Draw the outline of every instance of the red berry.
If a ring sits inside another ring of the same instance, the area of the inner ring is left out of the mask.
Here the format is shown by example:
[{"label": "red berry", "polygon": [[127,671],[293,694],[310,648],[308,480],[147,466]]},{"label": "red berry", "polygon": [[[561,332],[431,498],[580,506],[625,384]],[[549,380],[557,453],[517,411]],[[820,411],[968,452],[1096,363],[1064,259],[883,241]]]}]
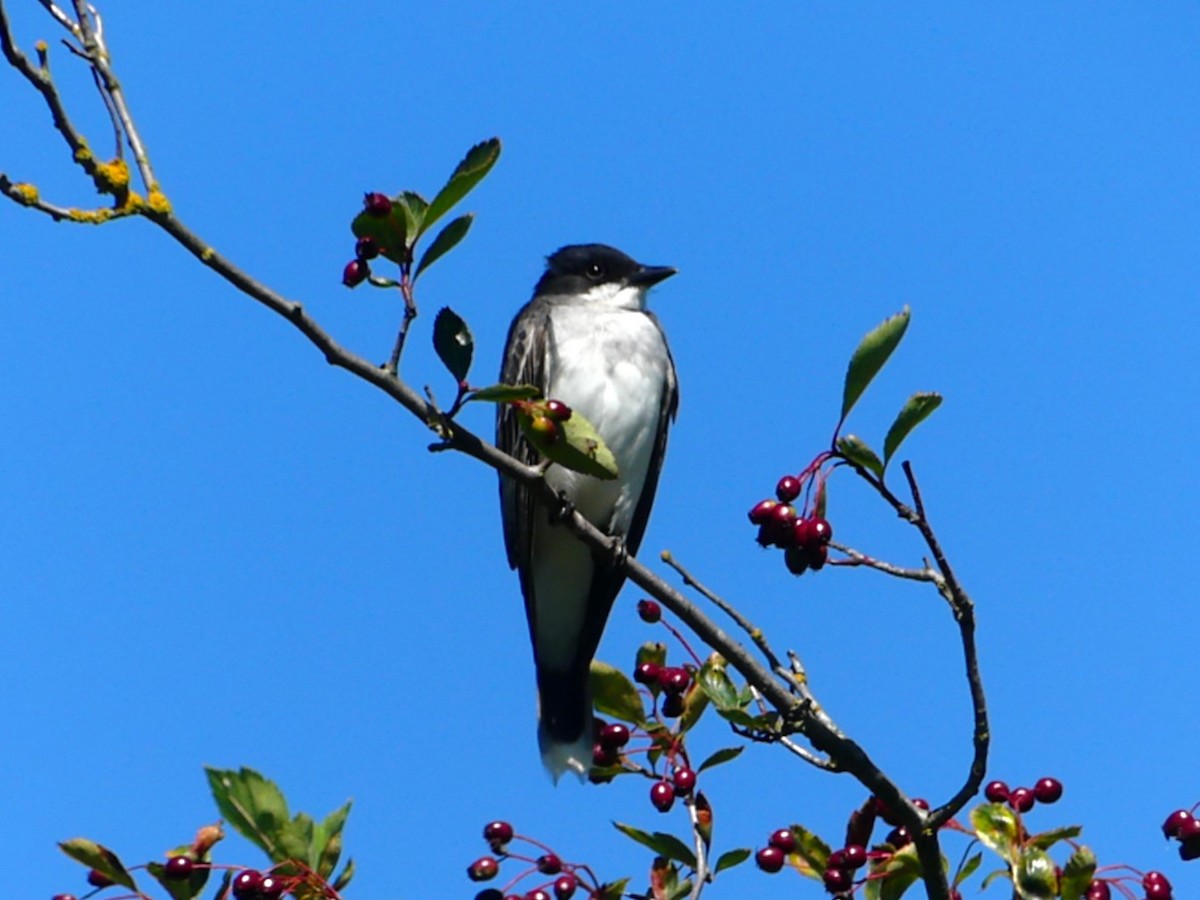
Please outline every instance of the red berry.
[{"label": "red berry", "polygon": [[496,859],[489,856],[479,858],[468,867],[467,872],[469,879],[476,882],[491,880],[498,874],[499,869],[499,865]]},{"label": "red berry", "polygon": [[1157,871],[1149,871],[1144,874],[1142,881],[1146,900],[1172,900],[1172,887],[1165,875]]},{"label": "red berry", "polygon": [[247,869],[240,872],[233,880],[232,887],[234,896],[240,900],[251,900],[256,894],[262,879],[261,873],[256,870]]},{"label": "red berry", "polygon": [[776,487],[776,494],[780,501],[784,503],[790,503],[798,497],[801,491],[801,482],[796,477],[789,475],[785,475],[779,481]]},{"label": "red berry", "polygon": [[1106,882],[1096,879],[1090,883],[1085,894],[1085,900],[1111,900],[1111,892]]},{"label": "red berry", "polygon": [[503,893],[499,889],[493,888],[488,888],[481,891],[476,894],[474,900],[505,900]]},{"label": "red berry", "polygon": [[506,844],[513,839],[514,832],[513,827],[506,821],[497,820],[488,823],[483,830],[483,835],[484,839],[494,846]]},{"label": "red berry", "polygon": [[91,869],[87,876],[87,882],[94,887],[101,888],[109,886],[115,883],[107,876],[95,869]]},{"label": "red berry", "polygon": [[775,500],[765,499],[756,504],[749,512],[748,516],[751,524],[758,525],[764,525],[771,521],[772,510],[779,505]]},{"label": "red berry", "polygon": [[686,796],[690,794],[695,786],[697,777],[695,771],[690,768],[684,767],[680,767],[675,770],[672,777],[673,784],[677,795],[682,796]]},{"label": "red berry", "polygon": [[643,599],[637,602],[637,611],[639,616],[644,622],[653,624],[660,621],[662,613],[660,605],[655,601],[648,599]]},{"label": "red berry", "polygon": [[665,697],[661,707],[661,711],[664,716],[668,718],[677,718],[683,714],[685,706],[683,696],[678,694],[673,694]]},{"label": "red berry", "polygon": [[256,894],[262,900],[278,900],[283,894],[287,886],[284,879],[274,874],[268,874],[263,877]]},{"label": "red berry", "polygon": [[606,747],[615,749],[625,746],[630,739],[630,732],[628,727],[623,724],[618,723],[614,723],[605,726],[601,731],[599,737],[599,743]]},{"label": "red berry", "polygon": [[823,881],[827,890],[832,893],[844,891],[850,888],[853,881],[853,877],[847,870],[839,868],[826,868],[823,877]]},{"label": "red berry", "polygon": [[1200,836],[1200,819],[1191,816],[1187,821],[1181,824],[1176,835],[1182,842]]},{"label": "red berry", "polygon": [[524,900],[551,900],[550,895],[545,891],[541,889],[536,889],[525,894]]},{"label": "red berry", "polygon": [[376,258],[380,252],[380,248],[378,243],[373,237],[367,236],[359,238],[356,242],[355,253],[357,260],[367,261]]},{"label": "red berry", "polygon": [[1179,855],[1182,861],[1189,861],[1200,858],[1200,836],[1183,839],[1179,848]]},{"label": "red berry", "polygon": [[987,800],[993,803],[1001,803],[1006,802],[1009,798],[1010,791],[1005,782],[996,780],[989,783],[985,788],[984,793]]},{"label": "red berry", "polygon": [[663,781],[659,781],[652,786],[650,793],[651,802],[658,811],[664,813],[670,810],[675,800],[675,790],[669,782]]},{"label": "red berry", "polygon": [[667,667],[660,670],[658,679],[660,685],[668,695],[681,695],[687,688],[690,682],[690,676],[686,669],[678,667]]},{"label": "red berry", "polygon": [[846,868],[845,855],[841,848],[830,853],[826,863],[827,868],[835,868],[839,869]]},{"label": "red berry", "polygon": [[828,548],[822,544],[818,546],[808,549],[809,561],[809,565],[813,571],[818,571],[824,566],[828,558]]},{"label": "red berry", "polygon": [[570,419],[573,413],[572,409],[566,404],[561,401],[554,399],[549,399],[544,403],[545,414],[549,417],[558,422],[564,422]]},{"label": "red berry", "polygon": [[539,872],[548,875],[556,875],[562,871],[562,861],[556,854],[548,853],[538,858],[536,865]]},{"label": "red berry", "polygon": [[1033,793],[1037,801],[1043,803],[1048,804],[1053,803],[1060,799],[1063,793],[1063,786],[1061,782],[1056,779],[1048,777],[1043,777],[1036,782],[1033,789]]},{"label": "red berry", "polygon": [[373,192],[364,194],[364,208],[367,213],[373,217],[382,218],[389,216],[392,210],[392,204],[390,199],[384,194],[377,192]]},{"label": "red berry", "polygon": [[909,844],[911,840],[910,834],[905,826],[896,826],[889,834],[885,840],[889,844],[895,849],[899,849]]},{"label": "red berry", "polygon": [[793,831],[789,828],[780,828],[772,833],[768,841],[769,845],[777,848],[786,854],[792,853],[796,847],[796,841]]},{"label": "red berry", "polygon": [[370,269],[367,263],[358,259],[354,259],[345,266],[343,273],[342,280],[343,285],[349,288],[355,287],[367,279],[370,274]]},{"label": "red berry", "polygon": [[634,673],[634,680],[639,683],[654,687],[658,686],[660,672],[662,668],[660,665],[654,662],[647,661],[638,664]]},{"label": "red berry", "polygon": [[598,741],[593,746],[592,766],[598,768],[607,768],[618,764],[620,760],[620,756],[616,749],[608,747]]},{"label": "red berry", "polygon": [[826,544],[832,539],[832,527],[827,520],[820,518],[809,519],[812,537],[815,544]]},{"label": "red berry", "polygon": [[1008,803],[1011,808],[1017,812],[1024,813],[1030,811],[1034,806],[1036,797],[1034,793],[1031,789],[1023,787],[1018,787],[1011,791],[1008,799]]},{"label": "red berry", "polygon": [[759,850],[755,856],[755,860],[758,867],[763,871],[769,873],[778,873],[782,868],[785,861],[785,853],[777,847],[773,846],[769,846]]},{"label": "red berry", "polygon": [[575,892],[578,882],[576,876],[567,872],[556,880],[553,887],[555,897],[559,900],[568,900]]},{"label": "red berry", "polygon": [[77,900],[76,896],[72,894],[63,893],[52,896],[51,900]]},{"label": "red berry", "polygon": [[164,866],[164,876],[169,879],[181,879],[188,878],[192,873],[194,866],[194,861],[189,857],[180,855],[169,858]]},{"label": "red berry", "polygon": [[864,846],[856,844],[849,844],[843,850],[846,868],[855,869],[859,868],[867,863],[868,859],[866,850]]},{"label": "red berry", "polygon": [[791,574],[798,576],[802,575],[808,569],[810,561],[810,556],[808,551],[800,547],[790,547],[785,550],[784,557],[785,566]]},{"label": "red berry", "polygon": [[1192,813],[1185,809],[1179,809],[1172,812],[1163,822],[1162,829],[1165,838],[1169,839],[1180,835],[1180,830],[1184,824],[1194,820]]},{"label": "red berry", "polygon": [[929,802],[923,798],[915,798],[911,801],[913,806],[924,811],[928,811],[930,808]]}]

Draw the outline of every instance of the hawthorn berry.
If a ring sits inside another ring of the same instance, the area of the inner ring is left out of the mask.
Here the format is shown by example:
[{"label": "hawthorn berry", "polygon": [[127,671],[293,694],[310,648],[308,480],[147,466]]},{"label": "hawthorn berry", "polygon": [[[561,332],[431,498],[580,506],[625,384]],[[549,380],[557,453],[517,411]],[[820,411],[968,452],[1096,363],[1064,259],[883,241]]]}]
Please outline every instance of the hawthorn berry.
[{"label": "hawthorn berry", "polygon": [[1014,810],[1021,813],[1029,812],[1034,806],[1036,797],[1034,791],[1025,787],[1019,787],[1011,790],[1008,800],[1008,804]]},{"label": "hawthorn berry", "polygon": [[384,218],[390,215],[392,210],[392,204],[390,199],[384,194],[377,192],[364,193],[364,209],[369,215],[379,218]]},{"label": "hawthorn berry", "polygon": [[848,844],[842,851],[846,867],[850,869],[858,869],[867,863],[868,860],[866,848],[862,845],[856,844]]},{"label": "hawthorn berry", "polygon": [[556,442],[559,436],[559,428],[557,423],[552,419],[544,415],[534,415],[531,419],[529,424],[530,430],[541,438],[541,440],[547,444],[552,444]]},{"label": "hawthorn berry", "polygon": [[500,820],[496,820],[485,825],[483,832],[484,839],[490,843],[494,847],[498,845],[502,846],[512,840],[514,833],[513,827],[508,822]]},{"label": "hawthorn berry", "polygon": [[1200,836],[1200,820],[1194,817],[1190,817],[1189,820],[1180,825],[1177,836],[1181,841],[1191,840]]},{"label": "hawthorn berry", "polygon": [[601,731],[598,738],[599,743],[607,748],[616,749],[623,747],[629,742],[631,736],[629,729],[626,725],[619,723],[613,723],[605,726]]},{"label": "hawthorn berry", "polygon": [[660,669],[658,679],[660,685],[668,695],[681,695],[687,688],[690,682],[690,675],[687,670],[679,667],[665,667]]},{"label": "hawthorn berry", "polygon": [[367,263],[360,259],[356,259],[349,262],[345,267],[343,271],[342,281],[343,285],[349,288],[356,287],[368,278],[370,274],[370,269]]},{"label": "hawthorn berry", "polygon": [[261,900],[278,900],[284,893],[286,886],[285,880],[275,874],[267,873],[262,879],[256,893]]},{"label": "hawthorn berry", "polygon": [[755,861],[757,865],[762,871],[773,874],[779,872],[783,867],[785,860],[785,853],[779,848],[775,846],[768,846],[759,850],[755,855]]},{"label": "hawthorn berry", "polygon": [[256,895],[262,879],[262,874],[256,870],[246,869],[238,873],[233,880],[232,885],[233,895],[240,900],[252,900]]},{"label": "hawthorn berry", "polygon": [[367,261],[377,257],[380,253],[380,247],[377,241],[373,237],[365,236],[360,238],[356,241],[355,250],[355,255],[358,260]]},{"label": "hawthorn berry", "polygon": [[550,895],[545,891],[541,889],[536,889],[529,892],[525,895],[524,900],[551,900]]},{"label": "hawthorn berry", "polygon": [[895,849],[899,849],[907,845],[911,842],[910,834],[907,828],[903,826],[896,826],[888,835],[884,841],[889,844]]},{"label": "hawthorn berry", "polygon": [[1085,900],[1111,900],[1111,891],[1106,881],[1095,879],[1089,885],[1085,894]]},{"label": "hawthorn berry", "polygon": [[558,875],[562,870],[562,861],[555,853],[547,853],[538,858],[536,865],[539,872],[546,875]]},{"label": "hawthorn berry", "polygon": [[827,867],[823,875],[823,881],[825,886],[831,893],[835,893],[847,890],[851,887],[853,881],[853,877],[847,870],[840,868]]},{"label": "hawthorn berry", "polygon": [[685,766],[676,769],[673,774],[672,779],[676,794],[680,796],[685,796],[689,795],[695,786],[697,777],[695,771]]},{"label": "hawthorn berry", "polygon": [[801,482],[795,476],[789,475],[785,475],[779,481],[776,487],[776,495],[781,502],[786,503],[790,503],[798,497],[801,491]]},{"label": "hawthorn berry", "polygon": [[91,869],[88,873],[87,878],[87,882],[92,886],[98,888],[102,888],[110,886],[114,884],[113,880],[106,875],[95,869]]},{"label": "hawthorn berry", "polygon": [[812,539],[815,544],[826,544],[832,539],[832,527],[828,521],[822,518],[814,518],[809,520]]},{"label": "hawthorn berry", "polygon": [[1182,861],[1189,861],[1200,858],[1200,835],[1182,840],[1179,849],[1179,855]]},{"label": "hawthorn berry", "polygon": [[755,505],[748,513],[750,524],[762,526],[771,521],[771,514],[774,508],[779,505],[775,500],[765,499]]},{"label": "hawthorn berry", "polygon": [[1063,793],[1063,786],[1061,782],[1056,779],[1048,777],[1043,777],[1036,782],[1033,791],[1034,796],[1038,802],[1048,804],[1053,803],[1060,799]]},{"label": "hawthorn berry", "polygon": [[[467,873],[470,880],[477,882],[490,880],[498,874],[499,868],[499,864],[495,858],[487,856],[476,859],[467,869]],[[261,881],[259,890],[261,890]]]},{"label": "hawthorn berry", "polygon": [[672,785],[666,781],[658,781],[652,787],[650,793],[650,799],[655,808],[660,812],[665,813],[669,811],[673,805],[676,794]]},{"label": "hawthorn berry", "polygon": [[194,862],[190,857],[179,855],[169,858],[164,866],[164,876],[169,879],[184,879],[190,876],[194,867]]},{"label": "hawthorn berry", "polygon": [[550,399],[545,402],[545,414],[552,419],[558,422],[564,422],[570,419],[573,413],[572,409],[566,404],[561,401],[554,399]]},{"label": "hawthorn berry", "polygon": [[1172,900],[1172,890],[1170,882],[1161,872],[1151,871],[1145,873],[1142,880],[1146,900]]},{"label": "hawthorn berry", "polygon": [[839,849],[831,852],[828,857],[826,864],[827,868],[838,868],[836,869],[846,868],[844,851]]},{"label": "hawthorn berry", "polygon": [[637,611],[639,616],[644,622],[652,624],[661,620],[662,612],[660,605],[655,601],[648,599],[643,599],[638,601],[637,606]]},{"label": "hawthorn berry", "polygon": [[911,801],[913,806],[924,811],[929,811],[930,807],[929,802],[923,798],[915,798]]},{"label": "hawthorn berry", "polygon": [[1006,783],[1002,781],[996,780],[987,784],[984,791],[985,796],[988,801],[994,803],[1001,803],[1006,802],[1009,798],[1010,791]]},{"label": "hawthorn berry", "polygon": [[58,894],[53,896],[50,900],[77,900],[76,896],[72,894],[63,893],[65,894]]},{"label": "hawthorn berry", "polygon": [[607,746],[598,740],[593,746],[593,752],[592,765],[596,767],[604,768],[616,765],[619,761],[619,752],[614,748]]},{"label": "hawthorn berry", "polygon": [[659,682],[659,675],[662,668],[659,664],[651,661],[647,661],[637,664],[634,674],[634,680],[639,683],[653,687],[657,687]]},{"label": "hawthorn berry", "polygon": [[800,576],[808,569],[810,561],[810,556],[808,551],[801,547],[790,547],[785,550],[784,559],[785,565],[789,572],[796,576]]},{"label": "hawthorn berry", "polygon": [[796,841],[793,831],[789,828],[780,828],[773,832],[770,837],[768,843],[769,845],[777,848],[786,854],[792,853],[796,847]]},{"label": "hawthorn berry", "polygon": [[553,887],[555,897],[559,900],[568,900],[574,894],[578,884],[578,880],[574,874],[565,873],[555,881]]},{"label": "hawthorn berry", "polygon": [[818,571],[826,564],[828,557],[828,547],[821,545],[808,550],[810,568],[814,571]]},{"label": "hawthorn berry", "polygon": [[505,900],[504,896],[500,890],[495,888],[488,888],[481,891],[475,895],[475,900]]},{"label": "hawthorn berry", "polygon": [[668,718],[677,718],[683,714],[685,706],[683,696],[678,694],[673,694],[665,697],[661,707],[662,715]]},{"label": "hawthorn berry", "polygon": [[1175,837],[1180,837],[1183,826],[1187,823],[1195,820],[1193,814],[1189,811],[1185,809],[1177,809],[1168,816],[1163,823],[1162,830],[1165,838],[1169,839]]}]

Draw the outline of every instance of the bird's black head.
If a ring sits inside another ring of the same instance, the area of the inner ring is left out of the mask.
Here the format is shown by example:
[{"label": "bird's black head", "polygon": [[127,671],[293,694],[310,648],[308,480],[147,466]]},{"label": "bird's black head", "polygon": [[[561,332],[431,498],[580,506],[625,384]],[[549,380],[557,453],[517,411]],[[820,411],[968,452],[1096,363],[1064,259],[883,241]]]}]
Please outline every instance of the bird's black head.
[{"label": "bird's black head", "polygon": [[547,268],[535,287],[535,296],[564,295],[586,295],[599,286],[635,287],[644,290],[677,272],[674,268],[642,265],[619,250],[604,244],[566,245],[547,257]]}]

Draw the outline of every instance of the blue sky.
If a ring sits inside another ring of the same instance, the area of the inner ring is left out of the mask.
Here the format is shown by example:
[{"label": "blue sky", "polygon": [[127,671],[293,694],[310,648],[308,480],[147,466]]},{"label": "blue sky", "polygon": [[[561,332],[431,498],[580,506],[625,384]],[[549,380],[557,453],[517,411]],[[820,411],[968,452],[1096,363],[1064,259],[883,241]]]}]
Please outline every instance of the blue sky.
[{"label": "blue sky", "polygon": [[[1054,774],[1067,784],[1063,801],[1034,814],[1034,827],[1078,822],[1102,861],[1166,870],[1181,897],[1197,894],[1200,870],[1181,865],[1156,830],[1166,812],[1200,798],[1194,771],[1197,607],[1192,558],[1200,489],[1195,472],[1200,205],[1200,14],[1192,4],[1047,3],[1020,11],[948,3],[773,6],[611,4],[602,9],[482,4],[319,4],[292,12],[219,0],[191,10],[135,1],[104,8],[115,61],[166,192],[183,220],[234,260],[307,307],[348,347],[385,359],[399,315],[390,295],[339,286],[353,244],[347,227],[364,190],[436,190],[468,146],[494,134],[505,141],[501,163],[466,204],[479,215],[468,241],[426,276],[405,376],[450,392],[427,342],[434,311],[450,304],[477,335],[477,380],[491,379],[509,321],[557,246],[596,239],[681,272],[651,296],[675,351],[683,399],[643,556],[667,548],[806,661],[815,689],[832,713],[910,793],[941,800],[959,784],[969,758],[969,713],[953,625],[934,594],[866,572],[834,570],[796,580],[754,544],[744,510],[821,449],[835,423],[845,362],[862,332],[907,303],[914,313],[906,343],[854,414],[850,428],[877,443],[908,392],[939,389],[947,401],[906,446],[946,549],[978,605],[979,638],[995,733],[991,774],[1015,784]],[[2,294],[0,583],[7,782],[6,894],[33,898],[83,886],[54,841],[84,833],[137,860],[155,857],[214,817],[200,766],[255,766],[280,782],[296,807],[320,814],[354,796],[347,841],[360,871],[349,897],[473,896],[462,868],[480,852],[482,823],[501,816],[610,878],[645,875],[648,858],[607,822],[682,830],[683,812],[660,817],[633,778],[606,788],[551,787],[536,756],[532,668],[516,579],[505,564],[492,473],[462,458],[425,453],[429,433],[379,394],[326,365],[294,331],[222,283],[144,222],[90,229],[56,224],[9,204],[0,207]],[[802,821],[835,839],[863,792],[847,777],[827,777],[765,747],[706,777],[719,847],[756,846],[780,824]],[[69,206],[92,203],[31,90],[0,72],[0,170]],[[915,538],[846,477],[833,483],[829,512],[841,541],[900,564],[919,561]],[[78,66],[58,49],[52,63],[95,146],[106,147],[104,117]],[[712,887],[712,896],[821,896],[819,888],[743,868]],[[601,656],[628,667],[637,643],[658,635],[637,621],[628,589],[614,614]],[[11,1],[22,44],[57,36],[35,2]],[[226,860],[259,862],[247,845],[230,840]],[[696,744],[716,749],[731,739],[714,726]],[[465,420],[488,432],[484,409]]]}]

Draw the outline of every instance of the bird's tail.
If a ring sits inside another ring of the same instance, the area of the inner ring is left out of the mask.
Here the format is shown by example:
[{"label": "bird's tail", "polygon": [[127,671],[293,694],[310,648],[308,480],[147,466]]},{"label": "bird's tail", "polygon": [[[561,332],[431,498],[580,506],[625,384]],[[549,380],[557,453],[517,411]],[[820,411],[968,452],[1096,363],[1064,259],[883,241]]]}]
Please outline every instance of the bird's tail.
[{"label": "bird's tail", "polygon": [[592,766],[594,740],[593,729],[592,701],[588,681],[588,674],[585,669],[581,677],[579,673],[539,672],[539,715],[538,740],[543,762],[555,784],[565,772],[573,772],[583,782]]}]

